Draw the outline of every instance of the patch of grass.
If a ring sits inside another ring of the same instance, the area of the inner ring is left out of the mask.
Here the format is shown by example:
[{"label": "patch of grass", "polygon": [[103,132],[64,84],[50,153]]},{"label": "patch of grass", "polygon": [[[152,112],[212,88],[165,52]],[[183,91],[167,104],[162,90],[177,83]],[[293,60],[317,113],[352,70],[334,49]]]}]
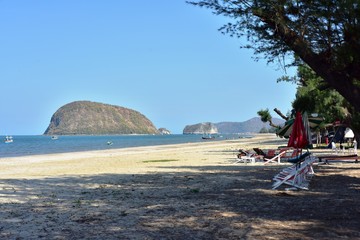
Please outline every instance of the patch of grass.
[{"label": "patch of grass", "polygon": [[73,202],[73,207],[81,207],[82,201],[79,199],[75,200]]},{"label": "patch of grass", "polygon": [[193,193],[199,193],[200,191],[200,189],[198,188],[197,188],[190,189],[190,192]]},{"label": "patch of grass", "polygon": [[165,159],[159,160],[161,159],[157,160],[149,160],[143,161],[143,163],[147,163],[158,162],[169,162],[180,161],[177,159]]}]

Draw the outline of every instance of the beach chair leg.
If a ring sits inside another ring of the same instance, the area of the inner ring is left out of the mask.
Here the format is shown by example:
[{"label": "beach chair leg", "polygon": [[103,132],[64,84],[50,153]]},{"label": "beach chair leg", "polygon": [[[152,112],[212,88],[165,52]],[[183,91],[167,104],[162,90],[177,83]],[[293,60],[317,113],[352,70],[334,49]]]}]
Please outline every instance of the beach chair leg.
[{"label": "beach chair leg", "polygon": [[285,152],[283,152],[277,155],[272,158],[268,159],[270,158],[264,158],[266,161],[263,163],[265,164],[273,162],[277,162],[279,164],[281,163],[280,159],[283,154],[284,156]]},{"label": "beach chair leg", "polygon": [[255,163],[255,158],[253,157],[244,157],[240,158],[237,158],[234,162],[234,164],[239,163]]}]

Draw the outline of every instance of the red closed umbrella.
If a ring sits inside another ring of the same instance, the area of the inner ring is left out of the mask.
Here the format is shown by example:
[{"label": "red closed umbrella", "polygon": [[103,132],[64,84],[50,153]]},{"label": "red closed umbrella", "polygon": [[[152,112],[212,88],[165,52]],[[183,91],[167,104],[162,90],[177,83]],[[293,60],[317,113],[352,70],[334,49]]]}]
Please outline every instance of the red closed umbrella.
[{"label": "red closed umbrella", "polygon": [[296,115],[293,126],[292,130],[288,143],[288,147],[300,148],[304,148],[308,146],[308,142],[306,133],[304,125],[302,120],[302,116],[300,112],[297,112]]}]

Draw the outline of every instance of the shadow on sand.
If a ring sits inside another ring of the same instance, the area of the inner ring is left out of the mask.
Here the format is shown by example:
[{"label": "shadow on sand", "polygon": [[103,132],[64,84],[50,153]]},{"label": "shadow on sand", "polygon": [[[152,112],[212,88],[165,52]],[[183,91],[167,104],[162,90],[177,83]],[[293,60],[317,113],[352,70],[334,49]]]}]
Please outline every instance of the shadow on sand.
[{"label": "shadow on sand", "polygon": [[2,239],[185,239],[322,239],[346,237],[351,238],[360,238],[359,228],[360,204],[360,178],[350,176],[346,174],[360,171],[355,165],[335,169],[330,166],[320,166],[315,169],[317,174],[312,180],[309,191],[299,191],[291,192],[280,190],[271,190],[271,179],[279,170],[280,166],[250,166],[232,165],[197,168],[186,166],[174,168],[170,166],[166,173],[153,173],[137,175],[125,175],[107,174],[92,176],[76,176],[28,180],[24,179],[11,179],[1,180],[0,235]]}]

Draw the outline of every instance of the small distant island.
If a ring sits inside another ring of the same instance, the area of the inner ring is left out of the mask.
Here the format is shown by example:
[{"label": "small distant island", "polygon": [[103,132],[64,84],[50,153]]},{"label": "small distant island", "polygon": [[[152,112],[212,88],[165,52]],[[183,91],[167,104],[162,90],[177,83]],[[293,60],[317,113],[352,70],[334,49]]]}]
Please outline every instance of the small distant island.
[{"label": "small distant island", "polygon": [[49,125],[43,135],[98,135],[121,134],[159,134],[159,131],[149,119],[139,112],[134,110],[118,106],[94,102],[88,101],[75,101],[59,108],[53,115]]},{"label": "small distant island", "polygon": [[[225,134],[251,133],[267,132],[271,131],[271,127],[269,123],[265,123],[261,121],[260,117],[255,117],[243,122],[223,122],[215,123],[207,122],[194,124],[185,126],[184,131],[183,129],[183,134],[218,134],[216,133]],[[273,118],[274,124],[280,125],[284,124],[284,119]]]},{"label": "small distant island", "polygon": [[216,134],[218,133],[218,129],[217,128],[214,124],[209,122],[204,122],[206,123],[200,123],[192,125],[186,125],[183,131],[183,134]]}]

